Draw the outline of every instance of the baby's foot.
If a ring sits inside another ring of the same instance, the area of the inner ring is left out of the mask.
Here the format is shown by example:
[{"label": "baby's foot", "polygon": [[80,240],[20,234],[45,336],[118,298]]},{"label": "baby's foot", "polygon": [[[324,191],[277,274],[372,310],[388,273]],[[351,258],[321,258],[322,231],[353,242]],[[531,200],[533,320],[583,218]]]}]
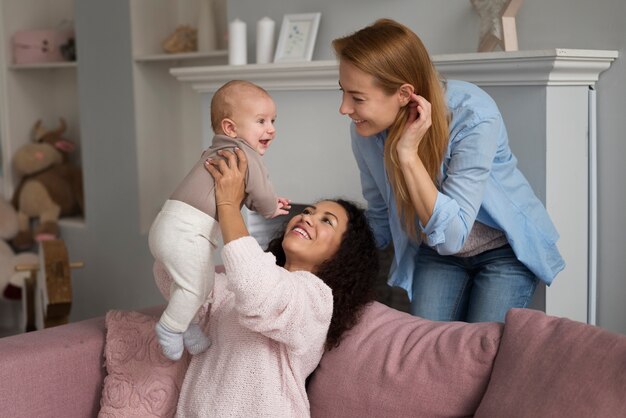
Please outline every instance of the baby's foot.
[{"label": "baby's foot", "polygon": [[195,355],[204,352],[211,344],[210,340],[203,332],[198,323],[191,323],[188,328],[183,334],[184,347],[185,346],[191,355]]},{"label": "baby's foot", "polygon": [[183,352],[183,333],[180,333],[171,331],[159,322],[158,322],[155,327],[157,338],[162,350],[163,354],[168,358],[175,361],[181,359]]}]

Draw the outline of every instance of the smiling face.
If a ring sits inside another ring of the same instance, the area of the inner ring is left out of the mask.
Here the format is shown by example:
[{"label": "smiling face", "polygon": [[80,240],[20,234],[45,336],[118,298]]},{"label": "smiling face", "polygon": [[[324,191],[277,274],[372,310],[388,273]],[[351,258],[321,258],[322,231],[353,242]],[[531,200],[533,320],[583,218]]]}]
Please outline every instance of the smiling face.
[{"label": "smiling face", "polygon": [[239,105],[234,107],[232,116],[231,118],[234,124],[233,132],[238,137],[243,139],[261,155],[265,154],[271,142],[275,137],[276,131],[274,125],[276,117],[276,108],[273,100],[267,95],[262,93],[249,91],[251,94],[241,98]]},{"label": "smiling face", "polygon": [[289,222],[282,243],[286,258],[285,267],[289,271],[301,270],[315,272],[318,266],[333,257],[339,248],[344,233],[347,229],[348,223],[348,216],[345,209],[338,203],[330,201],[322,201],[313,206],[307,207],[301,214],[293,217]]},{"label": "smiling face", "polygon": [[400,89],[391,95],[385,92],[376,82],[375,78],[359,69],[347,61],[342,59],[339,65],[339,83],[343,93],[341,105],[339,110],[341,114],[349,116],[354,122],[357,133],[363,136],[370,136],[383,131],[392,125],[401,107],[406,104],[406,98],[401,95]]}]

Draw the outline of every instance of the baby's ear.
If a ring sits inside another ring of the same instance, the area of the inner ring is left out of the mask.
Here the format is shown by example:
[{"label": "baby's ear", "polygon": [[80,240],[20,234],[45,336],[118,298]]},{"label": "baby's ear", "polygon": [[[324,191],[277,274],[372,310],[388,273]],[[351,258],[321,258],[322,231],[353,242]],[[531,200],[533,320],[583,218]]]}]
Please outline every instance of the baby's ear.
[{"label": "baby's ear", "polygon": [[237,138],[236,126],[235,122],[232,120],[228,118],[224,118],[221,123],[221,127],[224,134],[229,137],[233,138]]}]

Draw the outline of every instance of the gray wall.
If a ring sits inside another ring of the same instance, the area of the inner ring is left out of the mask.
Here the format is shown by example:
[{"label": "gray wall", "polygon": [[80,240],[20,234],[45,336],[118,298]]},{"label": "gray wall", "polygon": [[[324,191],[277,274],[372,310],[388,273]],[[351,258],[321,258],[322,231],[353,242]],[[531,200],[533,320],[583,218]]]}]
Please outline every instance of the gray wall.
[{"label": "gray wall", "polygon": [[[137,169],[134,131],[128,0],[81,0],[76,2],[76,20],[79,43],[80,68],[79,79],[82,156],[85,173],[87,216],[85,229],[64,231],[72,258],[86,261],[85,269],[75,271],[73,320],[99,315],[112,308],[136,308],[162,302],[151,279],[151,261],[145,237],[138,233]],[[622,136],[626,129],[626,118],[617,112],[626,107],[626,67],[623,63],[626,40],[626,3],[622,0],[598,0],[591,2],[580,0],[525,0],[517,18],[519,49],[531,50],[552,48],[605,49],[619,50],[620,57],[598,82],[599,146],[599,324],[608,329],[626,334],[626,238],[625,195],[626,166],[621,162],[626,152],[626,142]],[[229,18],[238,17],[248,23],[250,62],[254,62],[253,35],[255,21],[266,15],[277,21],[277,32],[284,13],[322,12],[322,17],[314,59],[328,59],[332,57],[329,45],[331,39],[352,31],[380,17],[395,18],[410,26],[420,35],[432,54],[474,52],[477,46],[479,21],[468,1],[414,0],[345,0],[339,1],[281,0],[229,0]],[[302,118],[315,117],[302,106]]]},{"label": "gray wall", "polygon": [[85,229],[65,228],[62,234],[67,243],[71,260],[85,260],[85,268],[73,271],[73,297],[72,320],[82,319],[105,313],[108,309],[141,307],[156,304],[162,300],[150,275],[152,261],[145,238],[139,234],[137,163],[135,137],[129,10],[128,0],[107,1],[81,0],[76,2],[76,27],[80,60],[79,76],[79,100],[81,125],[82,163],[84,172],[86,216]]}]

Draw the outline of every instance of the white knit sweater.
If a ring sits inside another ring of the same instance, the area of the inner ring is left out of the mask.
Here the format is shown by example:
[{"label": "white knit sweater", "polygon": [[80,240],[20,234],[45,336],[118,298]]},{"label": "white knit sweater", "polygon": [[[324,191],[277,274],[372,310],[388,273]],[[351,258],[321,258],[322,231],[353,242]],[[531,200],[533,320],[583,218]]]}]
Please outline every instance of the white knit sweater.
[{"label": "white knit sweater", "polygon": [[177,417],[300,417],[310,417],[309,404],[305,388],[305,379],[316,367],[320,361],[332,314],[332,291],[318,277],[308,272],[290,272],[276,265],[274,255],[263,252],[253,237],[244,237],[229,243],[223,248],[222,256],[227,273],[216,275],[212,302],[205,328],[213,344],[206,352],[193,357],[185,378],[178,403]]}]

